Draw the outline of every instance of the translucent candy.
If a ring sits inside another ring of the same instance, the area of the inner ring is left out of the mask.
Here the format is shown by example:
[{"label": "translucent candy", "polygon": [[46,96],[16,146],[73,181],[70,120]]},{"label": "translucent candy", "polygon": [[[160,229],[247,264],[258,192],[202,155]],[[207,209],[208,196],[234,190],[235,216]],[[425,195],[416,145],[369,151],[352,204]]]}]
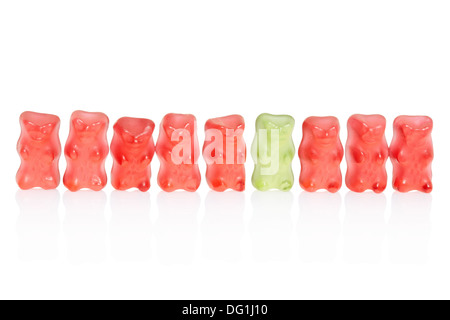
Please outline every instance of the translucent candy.
[{"label": "translucent candy", "polygon": [[272,189],[277,189],[287,191],[292,188],[294,180],[291,164],[295,154],[295,147],[292,138],[292,134],[295,122],[291,116],[287,115],[281,115],[261,114],[256,121],[256,134],[252,146],[251,154],[255,164],[255,166],[252,178],[252,182],[255,188],[261,191],[266,191]]},{"label": "translucent candy", "polygon": [[210,119],[205,123],[205,131],[206,137],[203,149],[203,155],[207,164],[206,179],[210,188],[216,191],[224,191],[228,189],[232,189],[238,191],[243,191],[245,188],[245,172],[246,146],[243,137],[245,126],[244,118],[239,115],[232,115],[225,117]]},{"label": "translucent candy", "polygon": [[111,145],[111,152],[114,161],[112,170],[111,181],[113,187],[118,190],[126,190],[132,188],[136,188],[144,192],[150,189],[150,185],[151,169],[150,165],[154,155],[155,150],[155,146],[152,135],[155,127],[154,122],[148,119],[134,118],[125,117],[119,119],[114,126],[114,136]]},{"label": "translucent candy", "polygon": [[158,185],[165,191],[170,192],[178,189],[182,189],[193,192],[197,190],[201,181],[201,177],[197,162],[199,155],[199,144],[197,136],[197,126],[195,116],[187,114],[167,114],[163,119],[161,123],[156,149],[157,154],[160,161],[160,169],[158,175]]},{"label": "translucent candy", "polygon": [[346,147],[346,155],[347,165],[346,184],[349,189],[356,192],[361,192],[370,189],[377,193],[383,192],[387,184],[387,174],[385,164],[388,157],[388,147],[385,136],[386,119],[380,115],[352,115],[348,121],[348,137]]},{"label": "translucent candy", "polygon": [[105,161],[109,152],[109,148],[107,138],[107,131],[109,123],[108,117],[102,113],[95,113],[80,111],[76,111],[71,115],[69,136],[65,146],[65,155],[67,162],[67,166],[63,181],[65,186],[71,191],[76,191],[86,188],[98,191],[104,188],[107,182],[107,175],[105,169]]},{"label": "translucent candy", "polygon": [[340,168],[340,164],[343,158],[344,151],[340,139],[339,134],[340,128],[338,119],[334,117],[308,117],[303,124],[303,136],[299,151],[299,155],[301,163],[300,186],[307,191],[313,192],[323,188],[331,192],[336,192],[341,188],[342,182],[342,176]]},{"label": "translucent candy", "polygon": [[433,128],[433,123],[432,119],[426,116],[398,116],[394,122],[394,134],[390,149],[390,155],[393,166],[393,188],[401,192],[406,192],[416,190],[427,193],[431,192],[433,187],[432,182],[432,172],[431,165],[434,155],[431,133]]},{"label": "translucent candy", "polygon": [[20,117],[21,134],[17,146],[17,150],[21,159],[21,164],[16,176],[17,185],[22,189],[29,189],[37,187],[44,189],[54,189],[60,184],[60,174],[58,165],[61,153],[61,146],[59,136],[60,119],[54,115],[31,112],[23,112]]}]

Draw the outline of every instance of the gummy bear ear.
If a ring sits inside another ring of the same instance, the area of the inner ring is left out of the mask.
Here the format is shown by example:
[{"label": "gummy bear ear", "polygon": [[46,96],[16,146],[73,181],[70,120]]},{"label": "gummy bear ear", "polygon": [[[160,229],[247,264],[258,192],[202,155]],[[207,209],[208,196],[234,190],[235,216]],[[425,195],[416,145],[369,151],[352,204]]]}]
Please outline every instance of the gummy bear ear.
[{"label": "gummy bear ear", "polygon": [[55,127],[51,124],[47,124],[45,125],[40,127],[40,132],[45,135],[49,135],[53,132],[54,128]]},{"label": "gummy bear ear", "polygon": [[331,127],[331,128],[327,130],[327,134],[329,138],[335,138],[337,135],[337,128],[335,127]]},{"label": "gummy bear ear", "polygon": [[86,130],[87,126],[82,119],[78,118],[74,119],[73,119],[72,123],[75,130],[79,132],[84,131]]},{"label": "gummy bear ear", "polygon": [[25,127],[28,132],[33,131],[39,131],[40,127],[32,122],[30,121],[25,121],[24,124]]},{"label": "gummy bear ear", "polygon": [[377,126],[375,127],[370,129],[371,133],[372,131],[373,136],[379,137],[380,136],[384,133],[384,129],[383,126]]},{"label": "gummy bear ear", "polygon": [[189,122],[187,122],[184,127],[184,129],[189,131],[191,134],[193,130],[191,123]]},{"label": "gummy bear ear", "polygon": [[369,131],[369,129],[368,125],[360,120],[361,119],[352,118],[352,121],[349,121],[349,125],[358,135],[363,136]]}]

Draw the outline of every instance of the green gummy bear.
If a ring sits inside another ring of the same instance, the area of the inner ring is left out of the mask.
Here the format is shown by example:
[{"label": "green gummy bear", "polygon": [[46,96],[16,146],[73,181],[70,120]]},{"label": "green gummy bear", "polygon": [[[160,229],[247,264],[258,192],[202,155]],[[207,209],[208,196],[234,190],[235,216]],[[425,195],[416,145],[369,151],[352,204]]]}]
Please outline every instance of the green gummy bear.
[{"label": "green gummy bear", "polygon": [[292,138],[292,133],[294,128],[295,122],[294,118],[288,115],[273,115],[264,113],[259,116],[256,121],[256,134],[251,149],[251,154],[255,164],[254,171],[252,177],[252,183],[257,190],[266,191],[272,189],[278,189],[284,191],[289,191],[292,187],[294,183],[294,177],[291,164],[295,154],[295,147]]}]

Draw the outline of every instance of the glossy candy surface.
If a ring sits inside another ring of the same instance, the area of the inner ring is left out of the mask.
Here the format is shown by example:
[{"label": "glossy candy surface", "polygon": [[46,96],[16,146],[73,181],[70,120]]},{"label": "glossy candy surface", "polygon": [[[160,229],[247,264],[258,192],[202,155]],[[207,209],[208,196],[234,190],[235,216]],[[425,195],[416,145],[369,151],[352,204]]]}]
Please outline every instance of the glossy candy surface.
[{"label": "glossy candy surface", "polygon": [[331,192],[336,192],[341,188],[342,182],[342,176],[340,168],[340,164],[343,158],[344,151],[340,139],[339,134],[340,128],[338,119],[334,117],[308,117],[303,124],[303,136],[299,151],[299,155],[301,163],[300,184],[303,189],[310,192],[316,191],[320,189],[325,189]]},{"label": "glossy candy surface", "polygon": [[149,190],[150,186],[151,169],[150,165],[154,155],[155,149],[154,141],[152,136],[155,126],[154,122],[148,119],[134,118],[125,117],[119,119],[114,126],[114,136],[111,143],[111,152],[114,161],[112,170],[111,181],[113,187],[118,190],[126,190],[132,188],[137,188],[141,191],[145,191]]},{"label": "glossy candy surface", "polygon": [[22,189],[40,188],[45,189],[55,189],[59,184],[60,180],[60,176],[58,163],[61,155],[61,146],[59,138],[60,119],[54,115],[31,112],[23,112],[20,117],[21,134],[17,146],[17,150],[21,160],[21,164],[16,176],[17,185]]},{"label": "glossy candy surface", "polygon": [[292,168],[292,163],[295,153],[295,147],[292,138],[292,134],[295,122],[291,116],[287,115],[281,115],[261,114],[256,121],[256,133],[255,138],[252,144],[252,157],[255,163],[255,166],[252,178],[252,182],[255,188],[261,191],[266,191],[272,189],[277,189],[287,191],[291,189],[293,185],[294,179]]},{"label": "glossy candy surface", "polygon": [[203,155],[207,164],[206,179],[209,186],[213,190],[221,192],[230,189],[241,191],[245,190],[245,172],[246,146],[243,137],[245,126],[244,118],[239,115],[231,115],[231,116],[209,119],[205,125],[205,142],[203,148]]},{"label": "glossy candy surface", "polygon": [[107,175],[105,169],[105,161],[109,151],[107,136],[107,131],[109,123],[109,119],[105,114],[80,111],[76,111],[71,115],[69,136],[65,146],[65,155],[67,162],[67,166],[63,181],[65,186],[71,191],[76,191],[86,188],[98,191],[104,188],[107,182]]},{"label": "glossy candy surface", "polygon": [[180,189],[192,192],[197,190],[201,181],[201,177],[197,162],[199,155],[199,144],[197,134],[197,126],[195,116],[188,114],[167,114],[163,119],[160,126],[159,136],[156,147],[156,152],[160,161],[160,169],[158,175],[158,184],[164,191],[171,192]]},{"label": "glossy candy surface", "polygon": [[387,174],[385,164],[388,157],[388,147],[385,136],[386,119],[380,115],[352,115],[348,121],[348,136],[346,146],[346,155],[347,165],[346,184],[349,189],[356,192],[361,192],[370,189],[377,193],[383,192],[387,184]]},{"label": "glossy candy surface", "polygon": [[416,190],[427,193],[432,192],[432,172],[431,165],[434,155],[431,133],[433,128],[433,123],[432,119],[426,116],[398,116],[394,122],[394,134],[390,149],[390,155],[393,166],[393,188],[398,191],[405,192]]}]

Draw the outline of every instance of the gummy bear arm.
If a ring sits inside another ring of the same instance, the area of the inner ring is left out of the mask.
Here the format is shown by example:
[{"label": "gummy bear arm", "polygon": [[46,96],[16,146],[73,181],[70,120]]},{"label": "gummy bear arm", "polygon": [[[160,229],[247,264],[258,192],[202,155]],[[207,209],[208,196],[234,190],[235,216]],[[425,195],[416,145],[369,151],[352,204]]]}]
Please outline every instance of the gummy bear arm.
[{"label": "gummy bear arm", "polygon": [[29,151],[27,147],[25,146],[20,146],[19,149],[19,153],[22,158],[22,159],[27,160],[29,156]]},{"label": "gummy bear arm", "polygon": [[121,152],[114,152],[112,153],[114,160],[118,163],[116,164],[122,165],[126,165],[127,161],[126,156]]},{"label": "gummy bear arm", "polygon": [[55,160],[58,154],[57,151],[50,149],[45,153],[45,155],[47,158],[49,162],[51,162]]},{"label": "gummy bear arm", "polygon": [[399,153],[399,149],[392,144],[389,148],[389,157],[397,159]]},{"label": "gummy bear arm", "polygon": [[308,158],[314,163],[318,162],[319,158],[320,158],[319,155],[315,149],[311,148],[306,152],[307,159]]},{"label": "gummy bear arm", "polygon": [[365,159],[365,155],[363,151],[355,147],[351,147],[350,150],[349,155],[350,159],[356,163],[363,163]]},{"label": "gummy bear arm", "polygon": [[69,147],[65,149],[65,153],[70,159],[75,160],[78,158],[78,153],[75,146],[71,147]]},{"label": "gummy bear arm", "polygon": [[141,165],[145,167],[149,166],[152,160],[153,156],[153,154],[147,154],[143,156],[141,160]]}]

